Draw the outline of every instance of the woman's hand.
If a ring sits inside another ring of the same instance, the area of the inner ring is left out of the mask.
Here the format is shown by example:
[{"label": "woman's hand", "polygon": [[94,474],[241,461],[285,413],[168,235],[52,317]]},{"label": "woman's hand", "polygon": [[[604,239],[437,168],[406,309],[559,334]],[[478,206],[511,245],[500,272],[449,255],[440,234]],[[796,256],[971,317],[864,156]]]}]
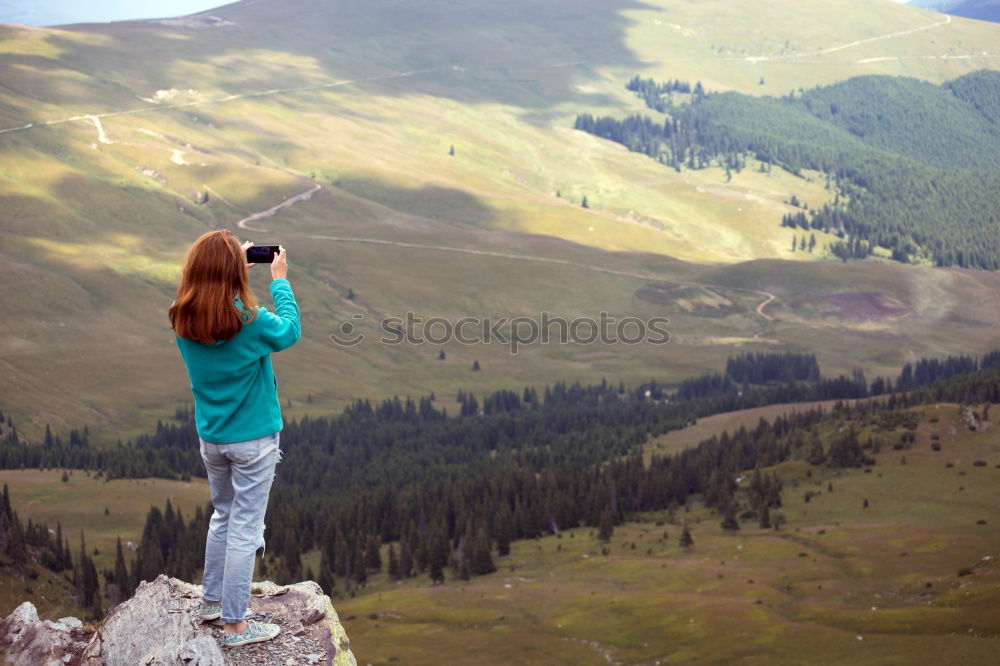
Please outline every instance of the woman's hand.
[{"label": "woman's hand", "polygon": [[246,262],[246,252],[248,248],[253,247],[254,243],[251,241],[246,241],[241,245],[241,249],[243,253],[245,264],[248,269],[256,264]]},{"label": "woman's hand", "polygon": [[287,279],[287,264],[286,251],[283,246],[279,246],[279,250],[278,254],[274,256],[274,260],[271,264],[271,271],[272,279]]}]

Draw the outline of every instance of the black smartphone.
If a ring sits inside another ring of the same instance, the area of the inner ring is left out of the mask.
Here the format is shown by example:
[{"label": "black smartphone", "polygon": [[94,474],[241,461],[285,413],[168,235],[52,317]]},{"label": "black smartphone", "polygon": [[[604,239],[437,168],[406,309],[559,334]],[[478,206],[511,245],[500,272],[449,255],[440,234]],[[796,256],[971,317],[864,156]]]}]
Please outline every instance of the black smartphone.
[{"label": "black smartphone", "polygon": [[279,252],[281,248],[277,245],[263,245],[259,246],[253,246],[246,249],[246,259],[247,263],[254,263],[258,264],[273,263],[274,258]]}]

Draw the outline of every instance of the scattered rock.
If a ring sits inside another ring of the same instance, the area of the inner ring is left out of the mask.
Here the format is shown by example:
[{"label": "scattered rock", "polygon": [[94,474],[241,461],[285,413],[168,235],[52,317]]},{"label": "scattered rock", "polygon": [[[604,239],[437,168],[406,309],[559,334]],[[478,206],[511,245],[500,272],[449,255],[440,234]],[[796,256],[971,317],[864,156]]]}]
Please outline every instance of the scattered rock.
[{"label": "scattered rock", "polygon": [[155,169],[142,165],[137,165],[135,169],[145,176],[163,184],[166,184],[167,180],[162,175],[162,174]]}]

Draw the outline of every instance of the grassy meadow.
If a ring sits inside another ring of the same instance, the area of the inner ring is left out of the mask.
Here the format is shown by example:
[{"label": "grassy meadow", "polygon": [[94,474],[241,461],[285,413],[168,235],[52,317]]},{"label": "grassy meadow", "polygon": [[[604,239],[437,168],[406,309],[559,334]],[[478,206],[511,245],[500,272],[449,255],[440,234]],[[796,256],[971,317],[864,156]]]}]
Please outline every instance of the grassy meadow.
[{"label": "grassy meadow", "polygon": [[[632,75],[700,80],[710,89],[771,95],[869,73],[910,75],[937,82],[995,64],[996,26],[884,2],[802,2],[757,8],[730,2],[588,2],[569,8],[517,1],[498,9],[374,2],[345,8],[304,0],[291,13],[272,3],[239,3],[213,12],[230,24],[136,22],[43,29],[0,26],[0,129],[34,126],[0,134],[0,259],[7,316],[0,326],[0,365],[7,380],[0,404],[32,439],[50,422],[58,431],[89,424],[95,443],[132,439],[191,398],[165,316],[187,246],[200,232],[225,226],[258,243],[280,242],[290,249],[293,282],[304,313],[304,338],[276,360],[288,417],[330,412],[356,398],[490,390],[565,381],[672,381],[719,368],[735,349],[815,351],[826,372],[890,372],[915,357],[987,350],[994,346],[995,310],[966,304],[990,302],[997,277],[982,271],[939,271],[872,261],[847,265],[825,262],[823,233],[815,253],[791,252],[792,231],[777,224],[791,196],[817,207],[832,196],[818,174],[761,173],[753,160],[728,183],[721,169],[675,172],[617,145],[571,129],[577,112],[622,114],[644,108],[623,86]],[[411,311],[423,316],[598,316],[668,316],[672,338],[669,345],[536,345],[513,357],[502,345],[446,345],[443,362],[435,345],[392,347],[372,340],[378,318]],[[846,318],[826,297],[878,292],[909,313],[895,318]],[[357,314],[370,340],[348,351],[333,345],[327,336]],[[237,222],[319,184],[314,197],[242,229]],[[755,312],[765,292],[776,294],[765,319]],[[267,302],[265,276],[254,276],[254,286]],[[402,247],[356,239],[417,244]]]},{"label": "grassy meadow", "polygon": [[[1000,538],[995,528],[1000,472],[1000,442],[994,426],[970,433],[955,404],[922,407],[913,448],[896,451],[890,444],[899,433],[882,434],[887,444],[870,469],[834,470],[797,461],[776,467],[784,483],[782,513],[788,521],[780,530],[765,530],[746,520],[739,532],[727,533],[719,527],[720,517],[695,504],[671,518],[658,514],[616,527],[605,556],[593,530],[580,528],[513,545],[511,556],[497,559],[498,573],[432,587],[426,578],[395,584],[378,575],[354,598],[334,600],[359,659],[372,664],[438,664],[443,654],[458,663],[507,664],[581,663],[938,664],[990,663],[997,654]],[[686,552],[677,544],[684,520],[689,524],[696,544]],[[704,423],[695,424],[699,438],[736,422],[716,420],[714,429]],[[938,435],[941,451],[931,450],[932,435]],[[806,503],[805,491],[817,493]]]},{"label": "grassy meadow", "polygon": [[[8,485],[13,508],[24,522],[46,523],[53,532],[59,522],[75,556],[80,547],[80,536],[83,531],[89,553],[99,573],[114,568],[116,540],[120,537],[125,546],[129,541],[139,544],[146,516],[151,506],[163,508],[168,500],[189,520],[197,508],[210,502],[207,482],[203,479],[195,479],[190,482],[147,479],[105,481],[83,470],[68,470],[68,481],[62,481],[63,469],[46,470],[0,470],[0,483]],[[0,576],[0,614],[5,616],[23,600],[33,601],[42,613],[83,614],[66,601],[68,586],[39,566],[42,582],[22,581],[10,576]],[[130,559],[134,554],[126,550],[126,558]]]},{"label": "grassy meadow", "polygon": [[[1000,544],[996,529],[1000,467],[1000,437],[992,421],[971,432],[959,405],[939,404],[914,408],[918,418],[913,445],[895,450],[905,429],[879,431],[865,421],[854,422],[863,443],[870,434],[882,444],[873,467],[831,470],[794,459],[773,468],[784,484],[781,529],[764,529],[747,520],[735,534],[721,530],[719,516],[695,502],[672,515],[660,511],[616,527],[606,551],[591,528],[574,528],[536,540],[513,542],[511,556],[495,559],[498,572],[463,582],[447,571],[445,585],[431,585],[426,575],[400,583],[388,582],[385,572],[371,575],[368,586],[333,600],[359,660],[375,665],[439,663],[444,654],[457,663],[509,664],[594,663],[831,663],[940,664],[985,663],[996,653],[999,627],[994,609],[1000,597],[996,559]],[[76,469],[64,483],[61,470],[0,472],[21,518],[61,524],[75,549],[82,528],[99,570],[112,566],[114,539],[138,540],[148,506],[169,500],[188,516],[208,497],[204,481],[122,480],[104,482]],[[650,453],[675,453],[712,436],[811,405],[775,405],[714,416],[649,442]],[[43,573],[35,580],[3,577],[2,613],[28,598],[51,617],[80,611],[65,601],[68,582]],[[684,523],[688,523],[696,544],[688,551],[677,544]],[[849,424],[834,422],[820,428],[824,441]],[[318,570],[318,552],[305,554],[303,567]]]}]

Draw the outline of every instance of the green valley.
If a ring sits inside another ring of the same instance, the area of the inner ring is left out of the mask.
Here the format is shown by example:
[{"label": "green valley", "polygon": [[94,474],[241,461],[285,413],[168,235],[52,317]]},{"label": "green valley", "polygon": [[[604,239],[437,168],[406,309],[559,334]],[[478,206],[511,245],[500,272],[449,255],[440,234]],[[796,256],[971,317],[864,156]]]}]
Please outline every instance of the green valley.
[{"label": "green valley", "polygon": [[[192,407],[192,386],[167,319],[190,244],[208,230],[228,229],[244,240],[287,247],[290,280],[301,314],[301,340],[272,357],[284,426],[256,579],[285,584],[312,579],[331,597],[361,664],[976,664],[996,661],[998,584],[1000,327],[1000,25],[884,0],[622,0],[540,1],[244,0],[189,16],[51,27],[0,26],[0,484],[0,612],[31,600],[45,618],[71,613],[93,621],[159,574],[199,582],[211,507]],[[573,341],[507,341],[489,326],[552,318],[575,323]],[[661,322],[669,341],[601,341],[594,321]],[[408,316],[427,324],[420,341],[391,340]],[[250,283],[268,309],[268,267],[255,266]],[[469,318],[478,337],[470,342],[450,333]]]}]

